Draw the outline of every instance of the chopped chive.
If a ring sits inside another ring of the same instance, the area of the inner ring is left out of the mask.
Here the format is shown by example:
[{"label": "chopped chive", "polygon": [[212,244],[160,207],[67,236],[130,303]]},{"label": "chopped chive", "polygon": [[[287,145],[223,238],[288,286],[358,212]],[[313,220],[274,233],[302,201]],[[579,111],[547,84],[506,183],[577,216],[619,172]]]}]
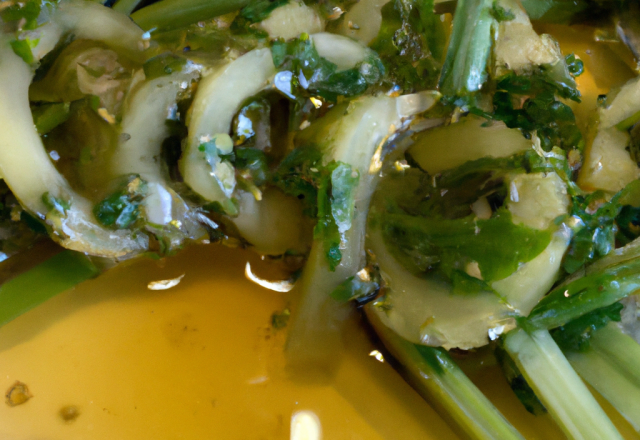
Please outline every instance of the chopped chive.
[{"label": "chopped chive", "polygon": [[547,330],[538,330],[529,334],[520,328],[508,333],[505,338],[504,347],[550,414],[569,438],[589,440],[612,439],[622,439],[615,427],[571,366]]},{"label": "chopped chive", "polygon": [[248,4],[250,0],[163,0],[145,7],[132,14],[130,18],[144,30],[161,29],[171,29],[211,19],[240,9]]},{"label": "chopped chive", "polygon": [[447,420],[452,421],[452,427],[465,437],[480,440],[498,439],[502,440],[523,439],[522,435],[513,427],[499,411],[470,380],[451,358],[445,349],[412,344],[399,336],[381,322],[374,313],[367,313],[370,322],[385,346],[402,366],[405,378],[414,388],[423,397]]},{"label": "chopped chive", "polygon": [[82,282],[98,275],[100,271],[85,255],[74,251],[65,250],[27,271],[0,285],[0,326],[9,322],[58,294]]}]

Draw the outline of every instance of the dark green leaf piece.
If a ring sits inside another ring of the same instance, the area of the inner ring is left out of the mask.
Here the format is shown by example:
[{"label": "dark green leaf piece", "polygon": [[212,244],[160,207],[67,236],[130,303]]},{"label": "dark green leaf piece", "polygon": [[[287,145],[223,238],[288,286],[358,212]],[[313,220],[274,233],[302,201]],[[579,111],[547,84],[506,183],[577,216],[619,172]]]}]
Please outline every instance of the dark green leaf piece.
[{"label": "dark green leaf piece", "polygon": [[541,328],[552,329],[566,324],[597,309],[609,306],[640,289],[640,259],[632,258],[622,262],[611,265],[562,284],[554,289],[533,309],[528,318],[521,320],[520,325],[526,329],[536,329]]},{"label": "dark green leaf piece", "polygon": [[380,220],[382,225],[386,241],[390,247],[411,256],[417,254],[430,259],[432,269],[438,268],[451,278],[453,270],[464,271],[468,263],[477,261],[484,280],[489,281],[502,279],[514,272],[520,264],[531,260],[546,248],[551,239],[551,232],[541,231],[513,223],[509,211],[501,207],[489,220],[479,220],[472,216],[454,220],[413,216],[405,214],[383,214]]},{"label": "dark green leaf piece", "polygon": [[322,153],[319,149],[311,147],[304,148],[296,148],[282,161],[274,173],[273,178],[273,183],[284,192],[301,200],[304,208],[304,214],[315,219],[318,212],[318,186],[322,177],[321,169],[322,167]]},{"label": "dark green leaf piece", "polygon": [[355,301],[358,305],[362,305],[374,299],[380,289],[381,281],[379,270],[375,267],[369,267],[364,269],[366,276],[362,277],[360,274],[350,277],[342,283],[335,289],[331,293],[331,297],[340,302]]},{"label": "dark green leaf piece", "polygon": [[639,221],[640,207],[640,181],[636,180],[629,184],[609,200],[606,193],[599,191],[586,195],[576,195],[572,197],[572,215],[579,218],[582,222],[582,226],[575,234],[563,261],[563,267],[569,273],[573,273],[599,258],[608,254],[616,247],[616,238],[619,244],[625,245],[639,235],[640,231],[634,223]]},{"label": "dark green leaf piece", "polygon": [[93,212],[98,222],[104,226],[116,229],[125,229],[131,227],[138,220],[140,213],[140,207],[147,190],[147,186],[146,182],[136,175],[132,175],[113,193],[94,206]]},{"label": "dark green leaf piece", "polygon": [[240,11],[239,16],[251,23],[259,22],[265,19],[270,15],[272,11],[279,7],[287,4],[290,0],[256,0],[251,2]]},{"label": "dark green leaf piece", "polygon": [[621,303],[617,302],[608,306],[595,310],[551,331],[550,333],[560,348],[564,351],[569,351],[582,352],[587,351],[590,345],[590,339],[595,332],[604,327],[611,321],[620,322],[621,318],[620,314],[623,308]]},{"label": "dark green leaf piece", "polygon": [[494,0],[493,6],[491,10],[491,14],[495,20],[499,22],[510,21],[515,18],[515,14],[510,10],[506,9],[499,4],[497,0]]},{"label": "dark green leaf piece", "polygon": [[337,72],[337,66],[333,63],[320,56],[308,35],[303,34],[300,38],[286,41],[279,39],[272,42],[271,49],[274,64],[279,72],[275,82],[279,88],[285,87],[289,89],[282,91],[291,98],[301,97],[318,96],[330,102],[336,102],[339,96],[353,97],[364,93],[368,87],[377,84],[382,80],[384,73],[384,67],[379,58],[372,54],[353,68]]},{"label": "dark green leaf piece", "polygon": [[515,363],[501,345],[498,345],[494,352],[497,360],[512,390],[518,399],[529,413],[536,415],[541,415],[547,412],[545,407],[527,382]]},{"label": "dark green leaf piece", "polygon": [[376,38],[370,45],[379,55],[387,73],[387,81],[400,89],[401,93],[408,93],[435,88],[439,76],[446,39],[446,35],[443,23],[433,10],[434,4],[433,0],[392,0],[382,8],[383,21],[379,32]]},{"label": "dark green leaf piece", "polygon": [[[495,86],[496,90],[493,97],[493,113],[483,115],[491,119],[503,121],[508,127],[521,129],[526,136],[536,133],[544,150],[549,151],[554,147],[559,147],[567,151],[574,149],[582,150],[584,146],[584,139],[576,123],[575,115],[569,106],[558,100],[556,96],[580,102],[580,95],[575,86],[575,82],[566,78],[552,79],[542,67],[538,71],[528,75],[517,75],[513,73],[509,73],[498,80]],[[513,105],[520,102],[525,99],[522,105]]]},{"label": "dark green leaf piece", "polygon": [[340,246],[343,233],[351,227],[351,222],[354,216],[355,196],[354,192],[359,180],[359,173],[348,164],[337,161],[332,161],[326,165],[322,165],[322,152],[316,147],[303,147],[296,149],[285,158],[274,173],[272,182],[286,193],[300,199],[303,204],[305,214],[318,220],[314,229],[314,238],[322,241],[327,261],[331,271],[335,270],[342,258]]},{"label": "dark green leaf piece", "polygon": [[568,69],[571,75],[575,77],[580,76],[584,71],[584,63],[572,53],[565,57],[565,61]]}]

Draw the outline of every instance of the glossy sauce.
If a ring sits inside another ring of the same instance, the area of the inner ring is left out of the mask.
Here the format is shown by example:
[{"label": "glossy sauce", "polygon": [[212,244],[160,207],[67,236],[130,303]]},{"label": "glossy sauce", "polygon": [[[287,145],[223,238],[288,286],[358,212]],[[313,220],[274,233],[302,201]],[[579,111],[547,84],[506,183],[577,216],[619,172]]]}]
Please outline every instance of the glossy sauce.
[{"label": "glossy sauce", "polygon": [[[314,384],[287,380],[283,367],[284,330],[271,329],[271,314],[286,308],[285,295],[262,288],[244,279],[245,262],[250,259],[257,272],[261,262],[251,252],[214,245],[193,247],[166,261],[140,260],[124,264],[57,297],[0,329],[0,389],[6,390],[17,380],[27,384],[34,397],[24,404],[13,407],[0,403],[0,439],[93,439],[288,439],[291,415],[298,410],[313,410],[320,420],[325,439],[428,438],[428,433],[437,432],[440,438],[455,438],[448,428],[389,366],[368,355],[374,349],[355,321],[345,341],[346,352],[334,383]],[[148,291],[148,282],[177,277],[186,274],[179,285],[166,291]],[[74,421],[64,421],[59,411],[74,405],[80,414]]]},{"label": "glossy sauce", "polygon": [[[375,348],[355,312],[343,340],[341,363],[336,375],[330,382],[318,383],[286,375],[283,348],[287,330],[271,328],[271,315],[288,307],[286,294],[270,291],[248,281],[244,276],[245,262],[250,261],[255,272],[277,277],[272,266],[247,251],[214,245],[194,246],[167,260],[140,259],[120,265],[97,279],[84,283],[0,328],[0,390],[6,390],[17,380],[27,384],[33,397],[24,404],[13,407],[0,403],[0,439],[18,440],[251,439],[289,439],[291,415],[300,410],[313,410],[322,425],[323,439],[457,439],[442,419],[414,392],[388,364],[375,358]],[[538,30],[559,36],[565,53],[574,51],[584,60],[587,71],[578,81],[585,100],[574,109],[585,129],[598,95],[630,78],[634,73],[607,43],[593,43],[592,29],[545,27]],[[548,416],[535,417],[527,413],[512,394],[490,355],[457,359],[468,374],[528,439],[563,438]],[[184,275],[177,287],[163,291],[150,291],[147,283]],[[620,416],[610,411],[613,419],[626,438],[640,438]]]}]

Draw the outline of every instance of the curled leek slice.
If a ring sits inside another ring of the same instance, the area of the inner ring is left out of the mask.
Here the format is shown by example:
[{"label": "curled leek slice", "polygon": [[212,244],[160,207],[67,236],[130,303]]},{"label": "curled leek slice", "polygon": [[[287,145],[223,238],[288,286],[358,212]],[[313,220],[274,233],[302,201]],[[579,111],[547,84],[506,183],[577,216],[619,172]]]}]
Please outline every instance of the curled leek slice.
[{"label": "curled leek slice", "polygon": [[[192,105],[191,116],[188,126],[188,141],[181,160],[181,171],[187,184],[197,193],[209,202],[218,202],[228,214],[237,215],[237,209],[230,201],[236,187],[233,165],[223,158],[232,152],[233,146],[228,137],[233,117],[244,101],[268,87],[277,86],[276,70],[269,49],[255,49],[207,75],[201,82]],[[364,60],[368,52],[367,48],[348,38],[324,33],[311,36],[319,55],[336,64],[340,70],[350,68]]]},{"label": "curled leek slice", "polygon": [[143,31],[126,16],[96,3],[76,0],[61,1],[53,11],[50,20],[37,31],[40,35],[40,40],[34,51],[34,59],[40,59],[54,48],[61,36],[67,33],[72,33],[76,39],[88,39],[102,42],[121,53],[125,54],[134,59],[139,59],[141,52],[146,47],[143,38]]},{"label": "curled leek slice", "polygon": [[[300,281],[296,285],[299,301],[291,324],[287,347],[290,365],[295,369],[320,368],[324,374],[331,373],[337,362],[336,347],[340,345],[340,337],[343,319],[350,309],[346,304],[337,302],[327,294],[365,266],[365,229],[369,204],[380,174],[382,149],[389,136],[403,126],[404,118],[398,111],[400,98],[379,97],[363,97],[334,107],[329,113],[300,133],[295,141],[303,148],[319,148],[325,165],[334,161],[340,165],[335,169],[348,171],[346,180],[341,172],[332,172],[333,198],[331,216],[335,219],[340,236],[339,250],[341,254],[338,264],[332,268],[327,258],[330,251],[320,232],[314,240],[311,251]],[[352,182],[346,185],[345,180]]]},{"label": "curled leek slice", "polygon": [[[189,208],[179,195],[170,187],[159,159],[163,140],[169,136],[169,130],[165,123],[180,94],[199,76],[198,71],[186,71],[145,81],[129,94],[121,125],[121,135],[112,160],[112,171],[114,175],[139,175],[147,184],[147,194],[143,203],[145,217],[149,223],[163,227],[171,227],[180,232],[174,239],[179,241],[175,245],[185,237],[194,237],[201,234],[202,230],[191,217]],[[143,76],[142,71],[138,75]]]},{"label": "curled leek slice", "polygon": [[[134,235],[130,231],[106,229],[97,224],[91,211],[92,203],[75,192],[51,162],[35,129],[30,109],[28,92],[33,73],[29,65],[13,52],[8,37],[0,35],[0,118],[8,122],[0,133],[0,172],[8,185],[24,207],[46,222],[54,239],[64,247],[89,254],[118,258],[144,250],[148,245],[148,238],[142,234]],[[64,2],[54,11],[50,22],[41,29],[41,40],[34,53],[35,58],[44,56],[64,32],[73,31],[76,37],[91,38],[133,53],[142,49],[142,31],[131,23],[125,23],[120,15],[102,6],[83,2]]]},{"label": "curled leek slice", "polygon": [[218,202],[230,213],[235,213],[229,200],[236,186],[234,170],[232,164],[220,157],[232,152],[233,146],[228,136],[233,116],[245,100],[265,88],[275,74],[275,69],[269,49],[258,49],[250,52],[205,77],[200,84],[192,105],[192,112],[188,128],[189,133],[186,147],[181,160],[181,171],[185,181],[194,191],[210,202]]}]

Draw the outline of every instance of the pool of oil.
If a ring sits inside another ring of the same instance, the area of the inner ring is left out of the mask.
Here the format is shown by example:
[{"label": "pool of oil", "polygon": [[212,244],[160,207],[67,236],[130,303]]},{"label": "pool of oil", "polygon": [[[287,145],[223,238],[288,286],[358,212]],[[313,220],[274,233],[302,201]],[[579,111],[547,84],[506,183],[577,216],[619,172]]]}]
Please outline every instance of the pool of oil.
[{"label": "pool of oil", "polygon": [[[245,264],[249,259],[258,270],[261,262],[251,252],[212,245],[195,246],[166,261],[143,259],[122,265],[55,298],[0,329],[0,389],[4,391],[18,381],[26,384],[33,398],[18,406],[0,405],[0,438],[13,440],[136,439],[288,439],[291,415],[300,410],[311,410],[319,417],[325,439],[429,438],[429,433],[438,432],[438,438],[455,438],[448,428],[387,364],[369,355],[374,348],[354,319],[349,334],[345,336],[345,354],[337,374],[329,384],[288,379],[284,369],[283,347],[286,329],[273,329],[271,315],[286,308],[285,294],[268,290],[244,279]],[[149,291],[147,283],[185,275],[179,285],[164,291]],[[62,416],[71,406],[77,413],[71,420]]]},{"label": "pool of oil", "polygon": [[[321,424],[324,439],[453,439],[458,437],[434,411],[430,408],[374,350],[383,350],[370,340],[356,313],[351,318],[340,349],[340,365],[333,379],[321,383],[287,375],[283,351],[286,329],[273,329],[272,314],[286,309],[286,294],[265,289],[247,280],[243,274],[248,260],[256,272],[268,270],[267,264],[248,251],[211,245],[194,246],[167,260],[140,259],[115,268],[60,295],[0,329],[0,390],[8,389],[17,381],[27,385],[32,398],[14,407],[0,402],[0,438],[14,440],[54,440],[289,439],[291,415],[303,409],[314,412]],[[479,369],[477,361],[466,366],[471,377],[529,439],[561,438],[561,434],[546,417],[537,418],[525,412],[510,392],[505,381],[490,361]],[[167,290],[148,290],[148,283],[183,276],[179,285]],[[631,436],[632,430],[618,418],[619,427]]]}]

